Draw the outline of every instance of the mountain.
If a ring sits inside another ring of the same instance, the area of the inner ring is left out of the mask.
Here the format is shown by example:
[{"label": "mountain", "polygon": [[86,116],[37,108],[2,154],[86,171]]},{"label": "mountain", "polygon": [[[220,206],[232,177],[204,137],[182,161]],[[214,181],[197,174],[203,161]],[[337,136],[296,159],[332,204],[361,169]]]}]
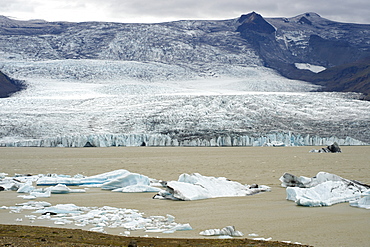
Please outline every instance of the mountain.
[{"label": "mountain", "polygon": [[[364,58],[370,57],[370,46],[368,41],[370,38],[370,25],[363,25],[333,22],[322,18],[317,13],[307,13],[291,18],[277,18],[264,20],[263,17],[255,13],[252,13],[239,18],[249,25],[243,24],[239,26],[238,30],[244,38],[254,43],[254,46],[263,60],[265,66],[275,69],[288,78],[308,81],[323,86],[323,90],[328,91],[342,91],[346,92],[350,91],[363,93],[368,96],[370,88],[368,82],[369,72],[366,68],[370,61]],[[323,72],[319,74],[306,70],[302,71],[294,65],[298,63],[303,63],[320,66],[328,68],[328,72]],[[354,73],[359,73],[359,76],[353,76]],[[351,71],[347,71],[350,67]]]},{"label": "mountain", "polygon": [[[355,62],[370,56],[370,25],[333,22],[321,17],[315,13],[306,13],[290,18],[264,18],[259,14],[252,12],[235,19],[215,21],[181,21],[152,24],[134,24],[99,22],[84,22],[80,23],[62,22],[48,22],[40,20],[23,21],[13,20],[3,16],[0,17],[0,41],[1,49],[0,58],[18,60],[35,60],[90,59],[124,61],[153,62],[179,66],[197,75],[205,77],[215,77],[219,74],[231,73],[221,68],[226,65],[237,66],[263,66],[274,69],[287,78],[310,81],[324,86],[323,90],[331,91],[333,87],[320,80],[316,73],[306,70],[298,69],[294,64],[303,63],[330,68]],[[351,87],[357,92],[367,93],[359,87]],[[361,78],[357,78],[356,83],[362,84]],[[339,70],[343,67],[339,67],[335,70],[340,74]]]},{"label": "mountain", "polygon": [[147,145],[156,146],[257,146],[273,142],[288,145],[324,145],[335,140],[340,145],[362,145],[370,142],[370,101],[360,100],[367,96],[353,92],[368,93],[368,68],[370,25],[340,23],[327,20],[314,13],[307,13],[291,18],[265,18],[253,12],[234,19],[224,20],[190,20],[152,24],[95,22],[48,22],[39,20],[21,21],[0,17],[0,70],[11,78],[24,81],[28,88],[0,101],[0,146],[62,146],[66,147]]},{"label": "mountain", "polygon": [[344,92],[360,92],[366,95],[364,99],[370,100],[370,56],[352,63],[348,63],[330,68],[317,74],[315,77],[311,78],[311,81],[317,84],[325,86],[325,90],[331,91]]}]

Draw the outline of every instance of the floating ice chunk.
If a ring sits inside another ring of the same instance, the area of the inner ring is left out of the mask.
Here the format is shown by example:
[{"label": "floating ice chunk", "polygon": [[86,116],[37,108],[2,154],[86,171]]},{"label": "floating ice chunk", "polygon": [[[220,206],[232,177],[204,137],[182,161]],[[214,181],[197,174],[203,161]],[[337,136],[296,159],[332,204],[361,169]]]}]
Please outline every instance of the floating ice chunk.
[{"label": "floating ice chunk", "polygon": [[36,198],[49,198],[51,195],[51,190],[48,190],[48,189],[44,192],[30,192],[30,196],[34,196]]},{"label": "floating ice chunk", "polygon": [[301,177],[297,177],[286,172],[280,179],[283,187],[287,187],[286,191],[288,200],[295,201],[297,205],[306,206],[329,206],[334,204],[356,200],[361,198],[362,195],[366,194],[370,186],[357,181],[345,179],[337,175],[324,172],[319,172],[314,178]]},{"label": "floating ice chunk", "polygon": [[101,188],[105,190],[112,190],[129,186],[137,185],[141,185],[150,186],[150,181],[148,177],[140,174],[127,172],[127,173],[123,175],[104,183]]},{"label": "floating ice chunk", "polygon": [[66,224],[73,224],[80,227],[93,226],[90,231],[105,232],[105,228],[126,228],[127,231],[132,230],[145,230],[149,232],[164,232],[169,233],[177,231],[192,230],[191,226],[188,224],[179,224],[174,221],[175,217],[171,215],[161,216],[157,216],[143,217],[144,213],[134,209],[117,208],[106,206],[98,208],[96,207],[79,207],[74,204],[58,204],[52,207],[49,203],[39,202],[31,202],[19,204],[15,207],[4,207],[4,209],[11,209],[11,212],[20,213],[25,209],[35,209],[36,205],[40,206],[43,208],[37,209],[34,213],[41,214],[43,215],[37,217],[35,216],[29,217],[30,220],[51,220],[55,224],[63,225]]},{"label": "floating ice chunk", "polygon": [[93,184],[103,184],[110,181],[114,179],[130,173],[129,171],[122,169],[104,173],[92,176],[84,177],[82,175],[78,174],[78,176],[72,177],[56,175],[46,176],[40,177],[37,181],[37,185],[47,186],[51,186],[59,184],[64,184],[68,186],[88,185]]},{"label": "floating ice chunk", "polygon": [[66,186],[67,185],[62,184],[58,184],[58,185],[51,187],[47,188],[51,191],[52,194],[59,194],[76,193],[83,193],[87,191],[83,189],[71,189]]},{"label": "floating ice chunk", "polygon": [[362,208],[366,209],[370,209],[370,195],[367,195],[357,200],[353,201],[350,202],[350,206]]},{"label": "floating ice chunk", "polygon": [[288,195],[290,194],[292,190],[296,191],[298,190],[301,192],[295,192],[296,196],[288,196],[289,198],[294,200],[297,205],[304,206],[330,206],[337,203],[346,202],[357,199],[361,197],[361,191],[357,188],[339,181],[327,181],[310,188],[289,187],[286,191]]},{"label": "floating ice chunk", "polygon": [[35,191],[31,191],[29,195],[25,195],[19,196],[17,197],[22,197],[24,199],[28,200],[32,200],[38,198],[49,198],[51,195],[51,190],[49,189],[44,190],[46,191],[41,192]]},{"label": "floating ice chunk", "polygon": [[267,238],[261,238],[263,237],[259,238],[253,238],[253,240],[264,241],[269,241],[273,239],[271,237]]},{"label": "floating ice chunk", "polygon": [[219,236],[223,235],[235,237],[240,237],[244,235],[242,232],[238,231],[236,231],[234,226],[228,226],[221,229],[210,229],[203,231],[202,231],[198,234],[205,236]]},{"label": "floating ice chunk", "polygon": [[191,228],[190,224],[177,224],[177,225],[167,230],[163,231],[163,233],[174,233],[176,231],[183,231],[192,230],[192,226]]},{"label": "floating ice chunk", "polygon": [[311,178],[310,178],[303,176],[298,177],[294,175],[288,173],[284,173],[283,176],[281,176],[279,180],[282,182],[281,186],[284,187],[295,187],[308,188],[313,187],[317,185],[326,181],[346,181],[350,182],[350,180],[343,179],[343,178],[337,175],[325,172],[320,172],[315,176]]},{"label": "floating ice chunk", "polygon": [[111,191],[116,192],[123,192],[127,193],[130,192],[134,193],[147,192],[158,192],[162,190],[159,188],[154,187],[145,185],[131,185],[122,188],[118,188]]},{"label": "floating ice chunk", "polygon": [[35,188],[32,184],[32,181],[30,180],[20,186],[18,190],[16,191],[19,193],[28,193],[32,192]]},{"label": "floating ice chunk", "polygon": [[43,209],[38,210],[34,213],[39,213],[44,214],[48,213],[61,214],[78,214],[82,212],[80,208],[80,207],[77,206],[73,204],[56,204],[58,205],[48,207]]},{"label": "floating ice chunk", "polygon": [[94,228],[90,228],[89,231],[95,232],[106,233],[104,229],[104,227],[92,227]]},{"label": "floating ice chunk", "polygon": [[251,185],[243,185],[237,182],[231,181],[223,177],[211,177],[203,176],[198,173],[190,174],[184,174],[180,175],[178,181],[168,181],[170,182],[163,181],[162,184],[165,190],[161,190],[158,194],[153,197],[156,199],[187,200],[197,200],[211,198],[222,197],[243,196],[255,194],[260,192],[269,191],[271,187],[265,186]]},{"label": "floating ice chunk", "polygon": [[50,207],[52,205],[48,202],[42,201],[30,201],[28,202],[17,204],[17,206],[22,206],[23,209],[41,209],[46,207]]},{"label": "floating ice chunk", "polygon": [[2,190],[9,191],[7,190],[17,191],[22,184],[21,182],[16,180],[12,178],[5,178],[0,181],[0,191],[4,191]]}]

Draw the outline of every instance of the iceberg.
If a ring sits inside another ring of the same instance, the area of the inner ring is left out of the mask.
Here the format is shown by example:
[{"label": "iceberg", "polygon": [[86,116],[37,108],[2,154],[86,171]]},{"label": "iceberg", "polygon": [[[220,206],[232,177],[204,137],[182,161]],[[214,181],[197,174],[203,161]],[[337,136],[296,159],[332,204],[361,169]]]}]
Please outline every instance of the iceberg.
[{"label": "iceberg", "polygon": [[17,197],[21,197],[26,200],[30,200],[38,198],[49,198],[51,195],[51,190],[48,190],[47,188],[47,190],[39,192],[40,191],[32,191],[28,194],[30,195],[21,195]]},{"label": "iceberg", "polygon": [[238,231],[236,231],[234,226],[228,226],[221,229],[210,229],[202,231],[198,234],[205,236],[225,236],[238,237],[242,237],[244,234],[242,232]]},{"label": "iceberg", "polygon": [[364,194],[368,193],[370,186],[354,180],[348,180],[337,175],[325,172],[320,172],[314,177],[310,178],[302,176],[298,177],[288,173],[285,173],[280,179],[282,187],[286,187],[287,200],[295,201],[297,205],[314,207],[317,206],[330,206],[339,203],[359,200]]},{"label": "iceberg", "polygon": [[322,148],[318,150],[312,149],[314,150],[310,150],[310,152],[319,153],[341,153],[341,149],[338,144],[339,143],[335,142],[334,143],[324,148]]},{"label": "iceberg", "polygon": [[180,175],[178,181],[162,181],[161,183],[165,189],[161,190],[152,198],[157,199],[161,199],[180,200],[187,201],[204,199],[222,197],[226,197],[245,196],[267,191],[270,191],[270,187],[262,185],[261,186],[255,185],[243,185],[235,181],[231,181],[224,177],[211,177],[203,176],[199,173],[187,174],[185,173]]},{"label": "iceberg", "polygon": [[359,199],[354,201],[350,201],[350,206],[362,208],[366,209],[370,209],[370,194],[368,195],[367,195]]},{"label": "iceberg", "polygon": [[130,186],[137,185],[149,186],[150,185],[150,181],[148,177],[147,176],[135,173],[129,173],[129,172],[116,178],[102,184],[101,189],[108,190],[113,190]]},{"label": "iceberg", "polygon": [[[0,191],[5,190],[11,190],[16,191],[19,193],[29,193],[29,195],[23,195],[17,196],[30,200],[42,197],[49,197],[53,194],[82,193],[87,191],[84,189],[72,189],[67,186],[79,186],[100,188],[106,190],[110,190],[116,192],[136,193],[141,192],[159,192],[161,184],[155,179],[136,173],[132,173],[123,169],[116,170],[91,176],[85,176],[78,174],[74,176],[58,174],[21,175],[16,175],[12,177],[6,177],[7,174],[1,173],[2,177],[0,180]],[[46,188],[37,188],[32,184],[34,183],[38,186],[50,186]]]},{"label": "iceberg", "polygon": [[37,185],[42,186],[53,186],[59,184],[63,184],[69,186],[89,185],[92,184],[103,184],[121,176],[131,173],[129,171],[122,169],[121,169],[113,171],[104,173],[92,176],[89,176],[85,177],[79,174],[73,177],[66,176],[62,176],[55,174],[51,174],[42,177],[37,180]]},{"label": "iceberg", "polygon": [[66,186],[67,185],[62,184],[58,184],[58,185],[51,187],[48,188],[48,190],[50,190],[52,194],[59,194],[76,193],[83,193],[87,191],[83,189],[71,189]]},{"label": "iceberg", "polygon": [[118,188],[111,191],[116,192],[133,193],[151,192],[158,192],[162,190],[159,188],[154,187],[145,185],[130,185],[122,188]]},{"label": "iceberg", "polygon": [[30,181],[28,181],[25,183],[20,185],[20,186],[17,191],[19,193],[29,193],[33,191],[35,189],[33,185],[32,186],[32,181],[28,180]]},{"label": "iceberg", "polygon": [[155,180],[151,179],[147,176],[135,173],[132,173],[124,169],[121,169],[113,171],[86,177],[78,174],[73,177],[62,175],[53,174],[45,176],[40,177],[37,181],[37,185],[42,186],[47,186],[54,185],[58,187],[53,187],[52,193],[61,193],[84,192],[83,190],[73,190],[66,187],[67,186],[76,186],[95,187],[99,187],[105,190],[111,190],[117,192],[156,192],[160,190],[157,188],[151,186],[155,184]]}]

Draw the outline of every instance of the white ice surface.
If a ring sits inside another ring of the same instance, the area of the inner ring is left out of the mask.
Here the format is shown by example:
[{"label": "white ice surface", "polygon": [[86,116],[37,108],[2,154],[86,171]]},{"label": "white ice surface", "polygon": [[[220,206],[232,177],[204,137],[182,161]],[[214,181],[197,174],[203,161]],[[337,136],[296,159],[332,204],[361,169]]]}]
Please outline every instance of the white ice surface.
[{"label": "white ice surface", "polygon": [[[360,183],[343,178],[337,175],[324,172],[319,172],[315,177],[309,178],[303,176],[301,177],[296,177],[285,173],[280,179],[284,188],[286,186],[287,200],[295,201],[297,205],[314,207],[321,206],[330,206],[339,203],[359,200],[362,196],[367,194],[369,190],[369,187]],[[362,201],[358,204],[355,202],[352,203],[353,206],[362,205]],[[362,199],[366,203],[367,199]]]},{"label": "white ice surface", "polygon": [[[333,93],[313,93],[307,92],[318,88],[305,82],[289,80],[280,76],[272,70],[260,67],[236,65],[225,65],[213,69],[219,72],[217,77],[204,77],[192,74],[182,67],[149,62],[145,63],[121,61],[90,60],[26,61],[4,60],[0,62],[1,70],[14,78],[26,80],[28,88],[9,98],[0,99],[1,126],[0,131],[0,145],[57,146],[82,146],[86,144],[86,136],[92,136],[89,140],[99,146],[116,145],[139,145],[143,142],[135,142],[124,136],[117,140],[112,140],[104,135],[139,134],[146,134],[150,135],[167,132],[171,130],[216,130],[227,130],[256,133],[260,126],[270,126],[271,131],[285,131],[313,133],[326,129],[325,126],[317,126],[317,123],[326,122],[343,124],[349,121],[364,122],[369,121],[369,102],[358,101]],[[263,141],[255,142],[250,137],[244,145],[264,145]],[[191,143],[182,145],[212,145],[213,143]],[[151,144],[166,145],[160,140],[153,140]],[[180,141],[174,140],[174,145],[181,145]],[[66,138],[62,141],[57,143],[56,138]],[[353,145],[358,143],[348,142]]]},{"label": "white ice surface", "polygon": [[205,236],[223,236],[238,237],[242,237],[244,234],[241,232],[236,230],[234,226],[228,226],[221,229],[210,229],[202,231],[198,234]]},{"label": "white ice surface", "polygon": [[262,185],[254,188],[248,185],[243,185],[237,182],[228,180],[227,178],[221,177],[213,177],[203,176],[199,173],[187,174],[185,173],[180,175],[178,181],[171,181],[163,182],[165,189],[159,192],[154,198],[159,199],[184,200],[196,200],[221,197],[226,197],[245,196],[255,194],[261,192],[269,191],[271,189],[267,186]]},{"label": "white ice surface", "polygon": [[350,206],[362,208],[366,209],[370,209],[370,189],[367,194],[369,194],[357,200],[351,201],[350,202]]},{"label": "white ice surface", "polygon": [[11,209],[11,212],[15,212],[19,213],[25,210],[33,210],[33,215],[27,217],[36,220],[49,220],[58,225],[74,225],[80,227],[88,227],[90,231],[106,232],[108,228],[121,228],[129,231],[142,230],[152,232],[172,233],[178,231],[192,230],[192,227],[188,224],[175,223],[175,217],[171,215],[161,216],[152,216],[146,217],[143,212],[133,209],[119,208],[107,206],[101,207],[81,207],[74,204],[58,204],[54,206],[46,202],[39,202],[29,201],[31,202],[24,203],[8,208],[2,207],[2,209]]},{"label": "white ice surface", "polygon": [[[12,177],[7,177],[5,174],[0,180],[0,186],[5,190],[14,190],[23,195],[17,196],[29,200],[30,200],[42,197],[49,197],[53,194],[82,193],[86,193],[86,189],[72,189],[67,186],[73,186],[98,187],[107,190],[112,190],[116,192],[127,192],[125,193],[134,192],[157,192],[162,189],[153,186],[162,186],[154,179],[152,179],[144,175],[133,173],[123,169],[116,170],[91,176],[85,176],[78,174],[72,177],[68,175],[48,174],[42,174],[30,176],[26,175],[19,175]],[[37,188],[37,186],[51,186],[46,188]]]},{"label": "white ice surface", "polygon": [[306,63],[295,63],[296,68],[303,70],[309,70],[315,73],[318,73],[323,71],[327,69],[326,68],[322,66],[319,66]]}]

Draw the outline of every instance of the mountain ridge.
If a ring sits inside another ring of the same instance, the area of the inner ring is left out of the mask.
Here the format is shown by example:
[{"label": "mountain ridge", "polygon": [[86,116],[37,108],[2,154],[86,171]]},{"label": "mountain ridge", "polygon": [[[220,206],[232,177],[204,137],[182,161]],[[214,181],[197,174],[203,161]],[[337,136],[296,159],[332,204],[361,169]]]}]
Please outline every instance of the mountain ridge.
[{"label": "mountain ridge", "polygon": [[[225,64],[241,66],[264,66],[275,70],[282,75],[291,79],[303,80],[323,86],[325,90],[330,91],[332,86],[326,85],[325,81],[318,81],[317,74],[297,69],[294,63],[306,63],[330,68],[357,61],[370,56],[370,25],[343,23],[328,20],[315,13],[309,12],[289,18],[265,18],[254,12],[233,19],[210,21],[205,20],[193,21],[180,21],[149,24],[131,23],[96,22],[48,22],[41,20],[20,21],[11,19],[4,16],[0,17],[0,42],[2,46],[0,58],[5,59],[32,60],[89,59],[152,62],[177,65],[189,69],[198,74],[209,75],[216,75],[218,68]],[[359,91],[358,87],[353,87],[356,92],[368,94],[368,91]]]}]

